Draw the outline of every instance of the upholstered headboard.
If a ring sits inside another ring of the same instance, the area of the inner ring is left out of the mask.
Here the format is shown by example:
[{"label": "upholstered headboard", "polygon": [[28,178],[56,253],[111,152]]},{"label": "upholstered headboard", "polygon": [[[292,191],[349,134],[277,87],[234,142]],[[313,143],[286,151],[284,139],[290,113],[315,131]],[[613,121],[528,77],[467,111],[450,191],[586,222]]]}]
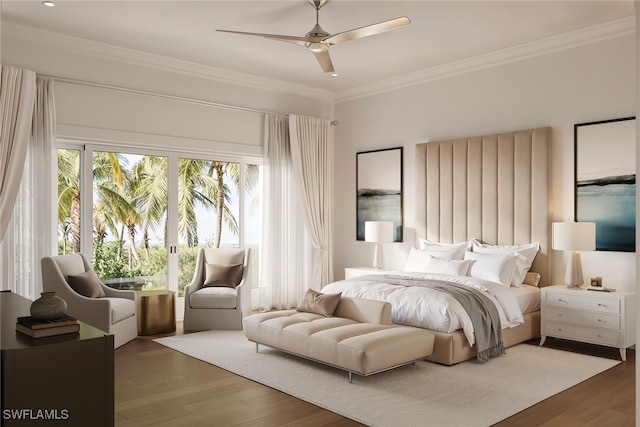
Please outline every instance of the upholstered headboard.
[{"label": "upholstered headboard", "polygon": [[416,147],[416,231],[418,238],[424,237],[430,241],[453,243],[475,238],[489,244],[510,245],[538,242],[541,246],[531,270],[541,275],[540,285],[548,285],[550,280],[550,177],[550,151],[551,129],[546,127],[501,134],[419,144]]}]

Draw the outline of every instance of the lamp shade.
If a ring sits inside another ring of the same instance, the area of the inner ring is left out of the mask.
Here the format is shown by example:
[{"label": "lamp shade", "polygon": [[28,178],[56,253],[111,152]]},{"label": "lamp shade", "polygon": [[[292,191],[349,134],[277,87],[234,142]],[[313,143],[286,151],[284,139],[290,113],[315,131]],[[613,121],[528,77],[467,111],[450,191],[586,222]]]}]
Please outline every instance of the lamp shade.
[{"label": "lamp shade", "polygon": [[596,224],[592,222],[559,222],[553,224],[553,234],[552,243],[553,249],[558,250],[581,251],[592,251],[596,249]]},{"label": "lamp shade", "polygon": [[392,221],[365,221],[365,241],[378,243],[393,242],[394,238],[394,225]]}]

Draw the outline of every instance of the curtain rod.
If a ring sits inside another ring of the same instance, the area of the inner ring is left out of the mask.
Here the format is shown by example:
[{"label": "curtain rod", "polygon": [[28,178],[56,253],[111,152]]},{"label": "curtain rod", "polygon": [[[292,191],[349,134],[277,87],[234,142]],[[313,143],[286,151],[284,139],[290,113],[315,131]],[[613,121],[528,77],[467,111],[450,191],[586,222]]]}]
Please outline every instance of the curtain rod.
[{"label": "curtain rod", "polygon": [[[119,86],[105,84],[75,79],[46,75],[39,75],[39,76],[52,79],[57,82],[75,85],[94,87],[136,94],[146,95],[200,105],[204,105],[218,108],[255,113],[266,114],[272,114],[288,118],[289,114],[232,105],[185,97],[154,92],[138,89],[127,88]],[[339,123],[334,120],[329,123],[335,127]]]}]

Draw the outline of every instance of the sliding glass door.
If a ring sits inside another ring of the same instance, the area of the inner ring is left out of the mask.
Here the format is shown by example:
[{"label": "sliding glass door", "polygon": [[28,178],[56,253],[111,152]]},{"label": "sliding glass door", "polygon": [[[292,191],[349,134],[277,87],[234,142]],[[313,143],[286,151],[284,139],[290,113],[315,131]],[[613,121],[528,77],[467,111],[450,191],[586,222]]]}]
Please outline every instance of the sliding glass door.
[{"label": "sliding glass door", "polygon": [[233,161],[197,156],[180,156],[174,153],[147,153],[137,150],[111,150],[96,146],[61,147],[58,151],[58,248],[60,254],[77,252],[90,253],[94,270],[105,283],[114,288],[139,290],[166,289],[176,290],[181,297],[184,286],[192,281],[198,249],[205,247],[239,247],[248,245],[253,249],[251,266],[252,286],[257,287],[261,213],[260,207],[261,167],[257,162]]},{"label": "sliding glass door", "polygon": [[167,156],[156,156],[107,151],[93,151],[92,222],[93,227],[92,246],[92,258],[94,270],[107,285],[116,288],[141,290],[160,289],[168,289],[167,267],[168,263],[167,218],[168,208],[167,168],[168,160]]}]

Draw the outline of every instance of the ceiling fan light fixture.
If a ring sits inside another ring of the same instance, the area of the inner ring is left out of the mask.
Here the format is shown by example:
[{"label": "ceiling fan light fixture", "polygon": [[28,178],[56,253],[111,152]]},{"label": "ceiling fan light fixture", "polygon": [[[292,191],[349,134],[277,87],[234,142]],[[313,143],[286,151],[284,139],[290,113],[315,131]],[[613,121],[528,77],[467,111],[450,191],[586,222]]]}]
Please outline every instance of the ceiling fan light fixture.
[{"label": "ceiling fan light fixture", "polygon": [[311,52],[317,53],[321,52],[326,49],[326,47],[323,43],[317,42],[313,42],[315,43],[309,43],[308,47]]}]

